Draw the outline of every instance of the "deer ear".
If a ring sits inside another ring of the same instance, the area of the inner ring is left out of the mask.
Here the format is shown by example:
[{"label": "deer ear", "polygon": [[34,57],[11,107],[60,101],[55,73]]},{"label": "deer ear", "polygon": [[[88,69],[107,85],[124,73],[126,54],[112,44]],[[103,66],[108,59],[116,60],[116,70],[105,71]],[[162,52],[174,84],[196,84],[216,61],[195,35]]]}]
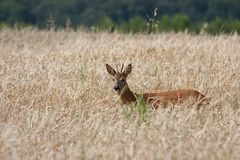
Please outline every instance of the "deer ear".
[{"label": "deer ear", "polygon": [[115,76],[116,72],[110,65],[106,64],[106,68],[109,74],[113,76]]},{"label": "deer ear", "polygon": [[124,72],[126,75],[130,74],[132,69],[132,65],[130,64],[129,64],[124,71]]}]

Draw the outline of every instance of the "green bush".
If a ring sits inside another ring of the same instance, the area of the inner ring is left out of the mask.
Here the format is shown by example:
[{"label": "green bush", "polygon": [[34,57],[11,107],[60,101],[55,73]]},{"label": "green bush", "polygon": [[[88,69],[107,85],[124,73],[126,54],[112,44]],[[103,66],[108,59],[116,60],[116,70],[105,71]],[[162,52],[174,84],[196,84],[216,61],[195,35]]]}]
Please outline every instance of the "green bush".
[{"label": "green bush", "polygon": [[128,24],[131,32],[134,33],[138,32],[142,32],[146,31],[147,27],[147,21],[141,17],[139,16],[134,16],[136,17],[132,17],[129,21]]},{"label": "green bush", "polygon": [[111,18],[107,17],[105,17],[101,18],[97,23],[96,26],[99,30],[103,31],[101,30],[108,30],[108,31],[112,30],[115,26],[115,25]]},{"label": "green bush", "polygon": [[10,25],[6,23],[0,23],[0,29],[7,28],[11,28],[11,25]]},{"label": "green bush", "polygon": [[122,21],[118,27],[118,31],[121,33],[129,33],[130,31],[130,27],[128,23],[124,21],[123,22]]},{"label": "green bush", "polygon": [[177,15],[173,16],[172,21],[172,26],[174,30],[178,32],[179,31],[184,31],[184,30],[189,28],[190,27],[190,23],[189,19],[187,15],[179,14],[175,14]]},{"label": "green bush", "polygon": [[119,24],[118,29],[119,32],[124,33],[131,33],[129,32],[134,33],[145,32],[147,29],[147,21],[139,16],[136,16],[131,18],[130,17],[129,21],[123,21]]},{"label": "green bush", "polygon": [[226,28],[225,26],[226,30],[225,28],[226,32],[231,33],[236,31],[239,35],[240,33],[240,20],[230,20],[232,21],[228,21],[226,24]]},{"label": "green bush", "polygon": [[24,28],[31,27],[31,25],[23,23],[16,23],[13,25],[6,23],[0,23],[0,29],[7,28],[14,29],[18,29],[19,30]]},{"label": "green bush", "polygon": [[161,19],[160,21],[159,28],[160,31],[164,31],[168,32],[172,30],[172,26],[170,17],[168,15],[164,15]]},{"label": "green bush", "polygon": [[217,18],[210,22],[209,22],[208,26],[207,31],[212,34],[220,33],[224,32],[224,21],[220,18],[217,17]]}]

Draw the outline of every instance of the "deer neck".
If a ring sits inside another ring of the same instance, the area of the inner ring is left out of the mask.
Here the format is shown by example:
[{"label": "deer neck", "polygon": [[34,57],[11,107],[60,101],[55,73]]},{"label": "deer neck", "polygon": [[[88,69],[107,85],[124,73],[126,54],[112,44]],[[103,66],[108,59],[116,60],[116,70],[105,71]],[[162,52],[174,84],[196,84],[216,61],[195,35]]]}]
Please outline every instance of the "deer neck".
[{"label": "deer neck", "polygon": [[129,103],[137,101],[136,100],[135,94],[132,92],[128,86],[129,85],[125,85],[125,87],[121,90],[120,94],[120,98],[124,104]]}]

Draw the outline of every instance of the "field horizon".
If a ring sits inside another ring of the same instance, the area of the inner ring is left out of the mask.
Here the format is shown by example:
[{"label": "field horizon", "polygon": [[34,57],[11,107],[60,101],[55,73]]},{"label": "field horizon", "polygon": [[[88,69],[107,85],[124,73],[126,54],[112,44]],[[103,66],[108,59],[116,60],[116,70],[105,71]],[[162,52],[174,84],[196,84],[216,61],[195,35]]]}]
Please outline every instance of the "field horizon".
[{"label": "field horizon", "polygon": [[[0,99],[0,159],[240,159],[240,44],[240,38],[239,34],[213,36],[206,34],[172,33],[150,34],[127,34],[100,32],[96,33],[81,31],[46,31],[33,29],[18,30],[0,29]],[[135,92],[139,93],[152,92],[185,88],[196,89],[211,99],[210,103],[197,110],[195,106],[187,102],[173,107],[161,108],[156,110],[148,109],[146,115],[146,122],[142,120],[135,107],[128,105],[121,105],[119,98],[113,89],[112,77],[108,74],[105,67],[106,62],[112,66],[123,63],[126,65],[131,63],[133,67],[132,72],[128,78],[129,87]]]}]

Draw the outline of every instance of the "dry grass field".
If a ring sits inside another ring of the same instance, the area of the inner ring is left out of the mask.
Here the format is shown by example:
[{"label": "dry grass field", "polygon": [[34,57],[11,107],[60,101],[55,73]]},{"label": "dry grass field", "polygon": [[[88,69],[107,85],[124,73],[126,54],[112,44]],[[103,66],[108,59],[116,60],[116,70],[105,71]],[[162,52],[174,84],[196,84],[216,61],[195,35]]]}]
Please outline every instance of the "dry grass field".
[{"label": "dry grass field", "polygon": [[[229,36],[225,35],[212,36],[208,35],[193,35],[185,33],[164,33],[155,35],[135,34],[124,35],[115,33],[90,33],[82,31],[71,32],[65,31],[54,32],[50,31],[39,31],[35,29],[24,29],[19,31],[3,29],[0,32],[0,159],[50,159],[134,159],[138,160],[153,159],[240,159],[240,36],[234,34]],[[135,107],[121,104],[118,97],[113,89],[112,77],[108,74],[105,68],[106,63],[113,65],[123,63],[132,63],[133,69],[128,79],[129,86],[134,91],[139,93],[184,88],[192,88],[200,91],[211,98],[210,104],[205,105],[199,110],[194,106],[187,102],[174,107],[162,108],[155,110],[148,109],[146,115],[146,121],[142,120]]]}]

